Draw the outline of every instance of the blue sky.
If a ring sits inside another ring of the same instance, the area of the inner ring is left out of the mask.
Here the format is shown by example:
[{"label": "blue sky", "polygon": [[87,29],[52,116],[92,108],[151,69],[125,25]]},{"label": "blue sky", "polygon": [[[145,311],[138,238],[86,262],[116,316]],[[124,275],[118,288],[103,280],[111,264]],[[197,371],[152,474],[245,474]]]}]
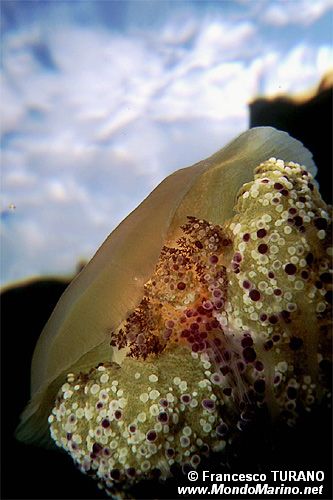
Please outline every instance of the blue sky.
[{"label": "blue sky", "polygon": [[1,173],[1,280],[3,284],[35,276],[72,273],[79,259],[89,259],[113,228],[170,172],[208,156],[248,127],[248,104],[255,96],[302,92],[314,86],[332,65],[332,0],[230,1],[59,1],[3,1],[1,5],[2,56],[1,61],[1,102],[2,108]]}]

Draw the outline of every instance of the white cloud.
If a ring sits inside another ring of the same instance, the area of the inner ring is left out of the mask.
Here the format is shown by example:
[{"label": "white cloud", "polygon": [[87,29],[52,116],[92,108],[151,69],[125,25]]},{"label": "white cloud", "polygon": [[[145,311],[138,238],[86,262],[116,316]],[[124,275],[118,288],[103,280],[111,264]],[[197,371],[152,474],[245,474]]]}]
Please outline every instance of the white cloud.
[{"label": "white cloud", "polygon": [[313,1],[309,0],[280,0],[273,3],[269,3],[267,7],[262,13],[261,20],[266,23],[274,26],[281,27],[292,24],[308,26],[315,22],[333,7],[333,3],[332,0],[317,0]]},{"label": "white cloud", "polygon": [[313,86],[318,83],[318,78],[330,69],[330,59],[333,55],[333,49],[328,46],[323,46],[319,48],[314,48],[303,43],[294,47],[283,57],[277,52],[274,54],[270,63],[271,71],[267,71],[265,82],[265,87],[267,95],[272,95],[288,93],[297,93],[309,90]]},{"label": "white cloud", "polygon": [[[248,19],[233,24],[226,18],[195,15],[183,25],[171,18],[165,21],[161,29],[123,34],[105,30],[93,25],[85,27],[75,24],[58,25],[47,30],[33,26],[11,32],[3,38],[3,64],[2,105],[4,142],[2,186],[3,196],[3,259],[2,280],[6,282],[34,274],[70,272],[79,258],[89,258],[109,233],[168,173],[208,156],[248,127],[248,102],[261,90],[274,94],[281,85],[283,90],[297,91],[316,83],[329,61],[331,50],[325,45],[314,47],[301,44],[282,53],[277,46],[274,51],[262,44],[256,25]],[[47,68],[35,55],[36,45],[46,48],[52,62]],[[14,202],[16,210],[9,211],[8,206]]]}]

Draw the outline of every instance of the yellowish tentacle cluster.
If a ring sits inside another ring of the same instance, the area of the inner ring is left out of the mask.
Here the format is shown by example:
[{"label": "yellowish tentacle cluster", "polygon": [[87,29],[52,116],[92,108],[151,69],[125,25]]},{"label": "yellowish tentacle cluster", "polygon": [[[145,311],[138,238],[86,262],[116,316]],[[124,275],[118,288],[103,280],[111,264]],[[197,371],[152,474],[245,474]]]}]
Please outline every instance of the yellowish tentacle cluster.
[{"label": "yellowish tentacle cluster", "polygon": [[91,370],[89,374],[69,375],[59,394],[56,405],[49,418],[51,434],[57,445],[70,452],[82,471],[93,473],[103,486],[111,489],[114,483],[126,482],[132,483],[147,475],[165,478],[170,477],[170,467],[175,463],[196,467],[200,462],[202,453],[224,449],[229,426],[221,418],[220,406],[224,404],[212,377],[211,364],[205,354],[192,353],[186,348],[170,349],[154,360],[144,362],[127,358],[120,369],[116,364],[103,365]]},{"label": "yellowish tentacle cluster", "polygon": [[197,467],[202,454],[224,448],[262,409],[292,425],[302,413],[329,395],[325,375],[330,349],[330,326],[332,310],[331,215],[306,168],[294,163],[271,158],[256,169],[254,180],[241,188],[235,209],[238,213],[222,227],[190,216],[179,240],[164,247],[152,277],[145,285],[143,299],[136,309],[111,337],[111,344],[120,348],[127,347],[130,353],[121,366],[107,364],[92,368],[89,373],[69,374],[49,418],[51,434],[56,443],[69,452],[82,471],[92,473],[109,492],[120,483],[134,484],[139,478],[155,476],[168,477],[173,463],[186,467]]}]

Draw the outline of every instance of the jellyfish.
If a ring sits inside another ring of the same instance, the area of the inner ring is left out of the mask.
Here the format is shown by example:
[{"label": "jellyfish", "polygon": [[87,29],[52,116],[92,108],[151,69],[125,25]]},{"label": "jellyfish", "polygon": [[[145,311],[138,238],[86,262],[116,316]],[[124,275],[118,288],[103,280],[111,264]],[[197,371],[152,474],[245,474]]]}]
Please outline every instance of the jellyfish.
[{"label": "jellyfish", "polygon": [[198,467],[204,458],[215,453],[224,453],[263,411],[271,421],[291,426],[318,405],[328,405],[330,396],[327,368],[330,364],[332,300],[332,210],[321,198],[315,178],[316,169],[309,151],[287,134],[268,127],[259,127],[246,132],[208,159],[176,172],[163,181],[138,208],[117,227],[60,299],[37,344],[32,361],[31,400],[22,415],[16,436],[22,441],[64,449],[83,473],[91,474],[111,497],[147,478],[169,479],[176,464],[184,471]]}]

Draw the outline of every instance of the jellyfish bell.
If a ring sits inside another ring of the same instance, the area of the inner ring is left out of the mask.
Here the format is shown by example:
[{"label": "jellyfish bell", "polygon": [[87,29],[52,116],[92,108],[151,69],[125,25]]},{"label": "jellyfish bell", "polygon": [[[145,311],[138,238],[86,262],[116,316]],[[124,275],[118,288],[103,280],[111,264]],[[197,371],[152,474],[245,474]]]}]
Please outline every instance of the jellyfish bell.
[{"label": "jellyfish bell", "polygon": [[[162,477],[168,477],[172,463],[193,467],[198,465],[202,452],[224,448],[225,436],[244,429],[253,416],[253,408],[265,404],[276,414],[287,413],[289,423],[295,418],[295,400],[300,397],[308,409],[318,396],[312,385],[322,385],[318,375],[318,356],[327,359],[329,308],[324,299],[330,293],[329,246],[330,209],[322,202],[312,177],[317,172],[310,152],[287,134],[268,127],[261,127],[247,131],[208,159],[170,175],[117,227],[63,295],[45,327],[37,344],[32,361],[31,400],[22,415],[16,436],[23,441],[48,445],[55,443],[70,453],[83,472],[93,467],[103,486],[111,490],[115,483],[136,481],[158,469]],[[293,373],[296,365],[302,380]]]}]

